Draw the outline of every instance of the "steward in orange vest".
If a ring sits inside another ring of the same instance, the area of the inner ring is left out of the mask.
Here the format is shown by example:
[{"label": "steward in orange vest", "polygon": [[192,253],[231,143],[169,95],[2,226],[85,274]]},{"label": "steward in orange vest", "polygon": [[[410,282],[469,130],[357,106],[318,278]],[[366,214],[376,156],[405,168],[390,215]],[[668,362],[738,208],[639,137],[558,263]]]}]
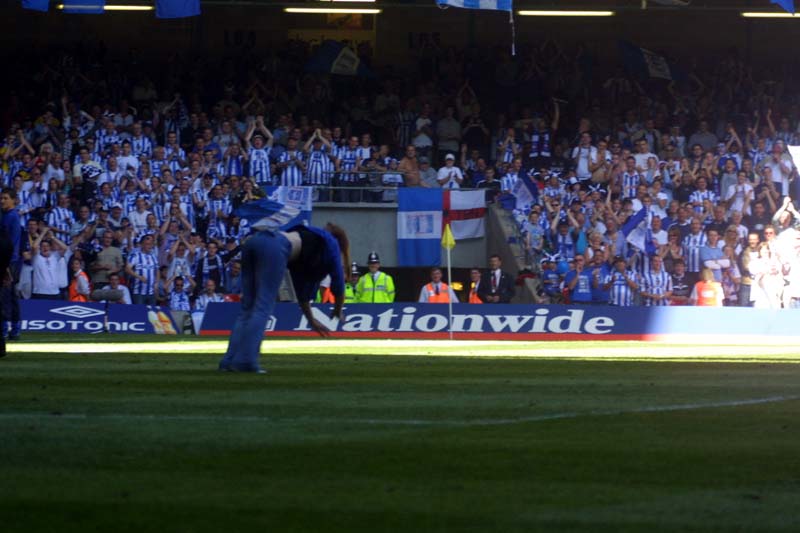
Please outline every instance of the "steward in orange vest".
[{"label": "steward in orange vest", "polygon": [[724,294],[721,283],[714,281],[713,272],[708,269],[704,269],[701,275],[702,279],[696,283],[691,294],[689,299],[692,304],[698,306],[723,306]]},{"label": "steward in orange vest", "polygon": [[441,268],[435,267],[431,269],[431,282],[423,286],[420,292],[419,302],[436,303],[450,303],[448,302],[458,303],[458,298],[450,287],[445,283],[441,281],[442,275]]},{"label": "steward in orange vest", "polygon": [[69,301],[78,302],[88,302],[89,298],[88,297],[91,291],[91,287],[88,276],[82,269],[81,261],[74,257],[71,261],[71,265],[74,272],[73,277],[68,287],[68,293]]},{"label": "steward in orange vest", "polygon": [[473,304],[482,304],[483,302],[478,295],[478,287],[480,283],[481,275],[481,271],[478,269],[471,269],[470,274],[471,279],[470,286],[470,290],[469,294],[468,303]]}]

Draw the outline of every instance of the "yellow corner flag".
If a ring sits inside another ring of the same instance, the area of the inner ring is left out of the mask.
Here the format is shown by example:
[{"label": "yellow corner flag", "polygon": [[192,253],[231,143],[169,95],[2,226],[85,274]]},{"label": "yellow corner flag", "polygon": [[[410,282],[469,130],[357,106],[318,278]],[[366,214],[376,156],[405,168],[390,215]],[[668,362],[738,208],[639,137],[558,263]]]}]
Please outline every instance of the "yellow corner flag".
[{"label": "yellow corner flag", "polygon": [[456,243],[449,225],[447,223],[444,229],[442,238],[441,242],[441,246],[446,249],[451,250],[455,247]]}]

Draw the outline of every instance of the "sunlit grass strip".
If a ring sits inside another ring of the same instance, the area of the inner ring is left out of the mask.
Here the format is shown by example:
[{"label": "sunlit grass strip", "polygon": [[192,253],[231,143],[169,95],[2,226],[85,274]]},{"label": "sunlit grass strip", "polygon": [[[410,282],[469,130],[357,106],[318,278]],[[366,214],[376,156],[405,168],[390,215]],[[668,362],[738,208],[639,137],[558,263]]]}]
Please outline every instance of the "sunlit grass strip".
[{"label": "sunlit grass strip", "polygon": [[[800,363],[800,350],[795,346],[761,346],[669,344],[640,342],[600,342],[535,343],[475,341],[356,340],[293,340],[269,339],[262,346],[262,353],[281,355],[308,355],[379,356],[383,355],[521,358],[620,361],[692,361],[780,363]],[[227,340],[192,340],[165,342],[102,342],[99,338],[97,342],[74,342],[70,343],[40,342],[13,343],[9,345],[9,353],[100,354],[120,353],[147,354],[223,354],[227,348]]]}]

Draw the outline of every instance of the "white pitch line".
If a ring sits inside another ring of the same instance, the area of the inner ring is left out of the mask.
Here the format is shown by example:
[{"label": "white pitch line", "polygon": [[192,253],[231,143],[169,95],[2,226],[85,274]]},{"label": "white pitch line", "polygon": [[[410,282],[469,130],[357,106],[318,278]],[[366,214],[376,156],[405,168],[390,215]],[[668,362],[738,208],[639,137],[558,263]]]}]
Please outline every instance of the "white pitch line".
[{"label": "white pitch line", "polygon": [[582,412],[566,412],[511,418],[460,420],[388,419],[353,419],[301,417],[292,419],[255,416],[233,416],[195,415],[119,414],[51,413],[38,412],[28,413],[0,413],[0,420],[29,420],[33,419],[68,420],[119,420],[128,421],[133,420],[223,422],[249,422],[272,423],[295,425],[329,423],[339,423],[396,426],[448,426],[459,427],[494,426],[593,417],[601,417],[634,414],[675,412],[746,406],[800,400],[799,396],[778,396],[741,400],[656,406],[646,406],[625,410],[602,410]]}]

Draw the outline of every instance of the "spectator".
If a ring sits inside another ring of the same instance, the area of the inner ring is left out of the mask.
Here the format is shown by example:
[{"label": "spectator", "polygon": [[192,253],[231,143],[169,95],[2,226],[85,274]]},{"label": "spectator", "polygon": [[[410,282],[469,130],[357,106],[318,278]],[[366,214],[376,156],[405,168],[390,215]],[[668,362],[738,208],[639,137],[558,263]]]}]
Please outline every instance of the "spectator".
[{"label": "spectator", "polygon": [[61,289],[66,283],[61,277],[61,268],[59,264],[68,248],[65,244],[54,236],[49,229],[40,233],[32,245],[33,286],[32,299],[61,299]]},{"label": "spectator", "polygon": [[634,305],[634,296],[639,287],[635,273],[627,269],[625,259],[618,256],[613,260],[613,270],[605,277],[604,282],[603,289],[609,291],[609,304],[616,306],[630,306]]},{"label": "spectator", "polygon": [[140,250],[136,251],[129,255],[125,269],[126,273],[132,282],[132,298],[134,304],[155,305],[156,301],[155,294],[155,288],[158,281],[158,261],[156,255],[153,251],[153,236],[149,235],[145,235],[141,240],[140,245]]},{"label": "spectator", "polygon": [[127,286],[121,284],[119,274],[114,273],[108,276],[108,284],[102,289],[107,290],[119,290],[122,294],[122,298],[118,300],[111,302],[112,303],[132,304],[131,294]]},{"label": "spectator", "polygon": [[591,304],[592,300],[592,291],[594,270],[590,271],[585,269],[585,260],[584,256],[580,255],[575,257],[574,264],[574,268],[567,272],[564,281],[570,295],[570,303],[575,304]]}]

